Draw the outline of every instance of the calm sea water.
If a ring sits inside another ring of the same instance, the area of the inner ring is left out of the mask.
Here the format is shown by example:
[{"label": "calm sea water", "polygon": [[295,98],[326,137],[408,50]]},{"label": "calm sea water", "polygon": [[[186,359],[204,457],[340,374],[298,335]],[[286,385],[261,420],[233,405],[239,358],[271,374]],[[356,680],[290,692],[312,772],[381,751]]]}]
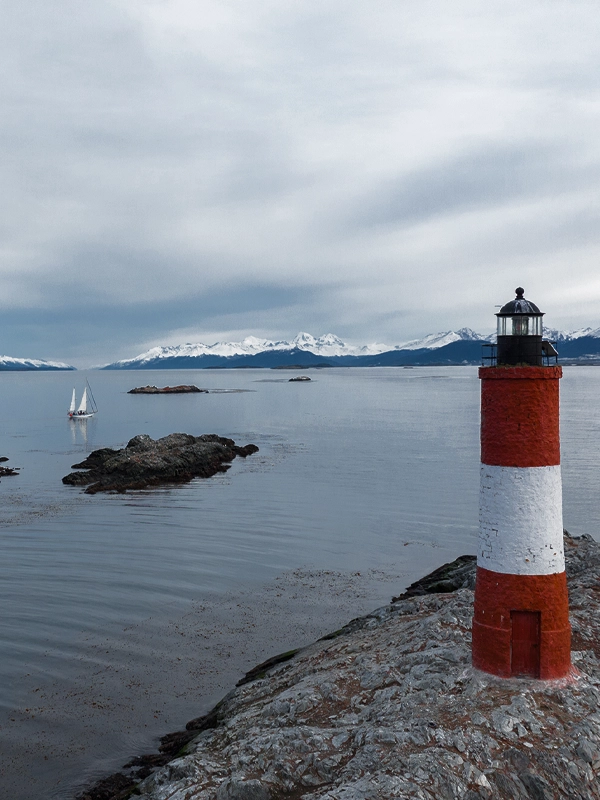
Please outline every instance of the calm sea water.
[{"label": "calm sea water", "polygon": [[[0,482],[0,602],[0,795],[14,798],[69,798],[82,782],[116,770],[129,755],[155,750],[158,737],[208,709],[250,666],[279,651],[300,645],[385,602],[419,576],[462,553],[474,552],[477,532],[479,384],[475,367],[311,370],[311,383],[288,383],[289,373],[269,370],[125,372],[87,373],[101,412],[86,423],[68,421],[66,413],[73,385],[82,392],[86,373],[1,373],[0,450],[21,473]],[[122,495],[86,495],[60,481],[85,454],[102,446],[120,447],[139,432],[156,437],[176,432],[215,433],[260,446],[259,454],[235,461],[229,473],[183,486]],[[599,483],[600,369],[566,368],[562,386],[562,437],[565,525],[572,533],[600,535]],[[127,389],[143,384],[194,383],[212,391],[208,395],[128,396]]]}]

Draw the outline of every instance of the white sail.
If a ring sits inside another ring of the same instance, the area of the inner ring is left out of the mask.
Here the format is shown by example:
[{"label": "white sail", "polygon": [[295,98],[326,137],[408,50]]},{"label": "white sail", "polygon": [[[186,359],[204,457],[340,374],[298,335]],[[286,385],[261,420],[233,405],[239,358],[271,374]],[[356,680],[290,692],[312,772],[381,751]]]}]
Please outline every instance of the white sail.
[{"label": "white sail", "polygon": [[87,387],[85,387],[81,402],[78,409],[78,413],[87,413]]},{"label": "white sail", "polygon": [[69,410],[69,414],[73,414],[75,412],[76,404],[76,395],[75,388],[73,388],[73,390],[71,402]]}]

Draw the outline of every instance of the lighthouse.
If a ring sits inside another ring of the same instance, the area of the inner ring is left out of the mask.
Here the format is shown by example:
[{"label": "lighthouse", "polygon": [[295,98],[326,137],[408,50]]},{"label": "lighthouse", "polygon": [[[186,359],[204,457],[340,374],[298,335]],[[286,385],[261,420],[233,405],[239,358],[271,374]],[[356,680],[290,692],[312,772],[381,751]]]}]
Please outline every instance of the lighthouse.
[{"label": "lighthouse", "polygon": [[542,338],[542,313],[536,305],[524,298],[524,290],[518,287],[515,299],[505,304],[497,314],[497,350],[495,363],[480,368],[481,390],[481,446],[480,519],[472,641],[472,662],[474,667],[497,676],[554,679],[566,676],[570,669],[570,632],[563,541],[559,422],[559,381],[562,376],[562,367],[549,363],[556,350]]}]

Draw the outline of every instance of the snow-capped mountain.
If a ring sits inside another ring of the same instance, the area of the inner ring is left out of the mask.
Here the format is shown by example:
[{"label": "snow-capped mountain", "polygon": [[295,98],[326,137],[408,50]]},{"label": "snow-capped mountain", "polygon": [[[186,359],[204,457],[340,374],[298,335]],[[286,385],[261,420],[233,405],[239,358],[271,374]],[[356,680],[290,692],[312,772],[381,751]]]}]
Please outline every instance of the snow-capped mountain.
[{"label": "snow-capped mountain", "polygon": [[600,338],[600,328],[594,329],[587,327],[571,331],[561,331],[554,329],[543,328],[543,332],[544,338],[554,341],[560,342],[567,341],[571,341],[586,337],[593,338]]},{"label": "snow-capped mountain", "polygon": [[306,351],[317,355],[330,356],[363,355],[377,354],[392,349],[388,344],[375,343],[359,346],[346,343],[334,334],[329,333],[317,338],[305,332],[301,332],[290,342],[280,342],[276,349],[297,349]]},{"label": "snow-capped mountain", "polygon": [[[267,340],[250,336],[239,342],[193,343],[164,347],[155,347],[136,357],[109,364],[104,369],[225,368],[245,368],[341,366],[391,366],[437,364],[481,364],[481,345],[486,342],[495,342],[495,334],[484,335],[467,328],[462,328],[457,331],[444,331],[394,345],[376,343],[365,345],[350,344],[331,333],[316,337],[303,331],[291,340]],[[545,337],[558,342],[560,354],[566,363],[581,360],[600,359],[600,329],[584,328],[576,331],[564,332],[548,329],[543,330]]]},{"label": "snow-capped mountain", "polygon": [[178,345],[153,348],[133,358],[116,362],[116,365],[124,366],[136,364],[141,365],[159,360],[186,357],[216,356],[228,357],[278,351],[299,350],[323,356],[364,355],[378,354],[394,348],[384,344],[376,344],[360,346],[349,345],[333,334],[329,333],[317,338],[306,332],[300,332],[294,339],[274,341],[250,336],[239,342],[217,342],[210,345],[202,343],[189,343]]},{"label": "snow-capped mountain", "polygon": [[[455,331],[443,331],[393,345],[375,342],[363,345],[350,344],[331,333],[316,337],[306,332],[301,332],[291,340],[270,340],[249,336],[238,342],[192,343],[154,347],[136,357],[115,362],[99,368],[108,369],[218,368],[298,366],[389,366],[409,364],[481,364],[481,343],[495,342],[495,333],[484,335],[466,327]],[[600,361],[600,328],[587,327],[571,331],[543,328],[544,337],[558,343],[559,356],[563,363],[595,363]],[[0,356],[0,371],[15,370],[74,370],[73,366],[63,362]]]},{"label": "snow-capped mountain", "polygon": [[469,328],[462,328],[457,331],[449,331],[432,334],[427,335],[421,339],[413,340],[396,345],[394,349],[401,350],[434,349],[443,347],[453,342],[460,341],[489,341],[496,335],[485,336],[477,333]]},{"label": "snow-capped mountain", "polygon": [[59,362],[31,359],[15,358],[7,356],[0,356],[0,370],[10,371],[51,370],[74,370],[74,367],[63,362]]}]

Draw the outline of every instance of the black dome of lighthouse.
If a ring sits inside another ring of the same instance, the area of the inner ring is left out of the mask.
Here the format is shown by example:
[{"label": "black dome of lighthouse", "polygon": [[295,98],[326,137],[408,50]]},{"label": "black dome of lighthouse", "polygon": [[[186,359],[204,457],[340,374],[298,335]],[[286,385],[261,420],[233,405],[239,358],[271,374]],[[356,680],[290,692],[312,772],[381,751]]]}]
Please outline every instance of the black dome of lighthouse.
[{"label": "black dome of lighthouse", "polygon": [[536,305],[524,298],[524,289],[519,287],[515,290],[516,294],[515,299],[505,304],[498,313],[497,316],[511,316],[517,314],[537,315],[542,313]]},{"label": "black dome of lighthouse", "polygon": [[542,319],[544,315],[535,304],[525,299],[523,290],[520,286],[516,291],[516,298],[503,306],[497,314],[497,366],[543,366],[544,345],[542,337],[543,333]]}]

